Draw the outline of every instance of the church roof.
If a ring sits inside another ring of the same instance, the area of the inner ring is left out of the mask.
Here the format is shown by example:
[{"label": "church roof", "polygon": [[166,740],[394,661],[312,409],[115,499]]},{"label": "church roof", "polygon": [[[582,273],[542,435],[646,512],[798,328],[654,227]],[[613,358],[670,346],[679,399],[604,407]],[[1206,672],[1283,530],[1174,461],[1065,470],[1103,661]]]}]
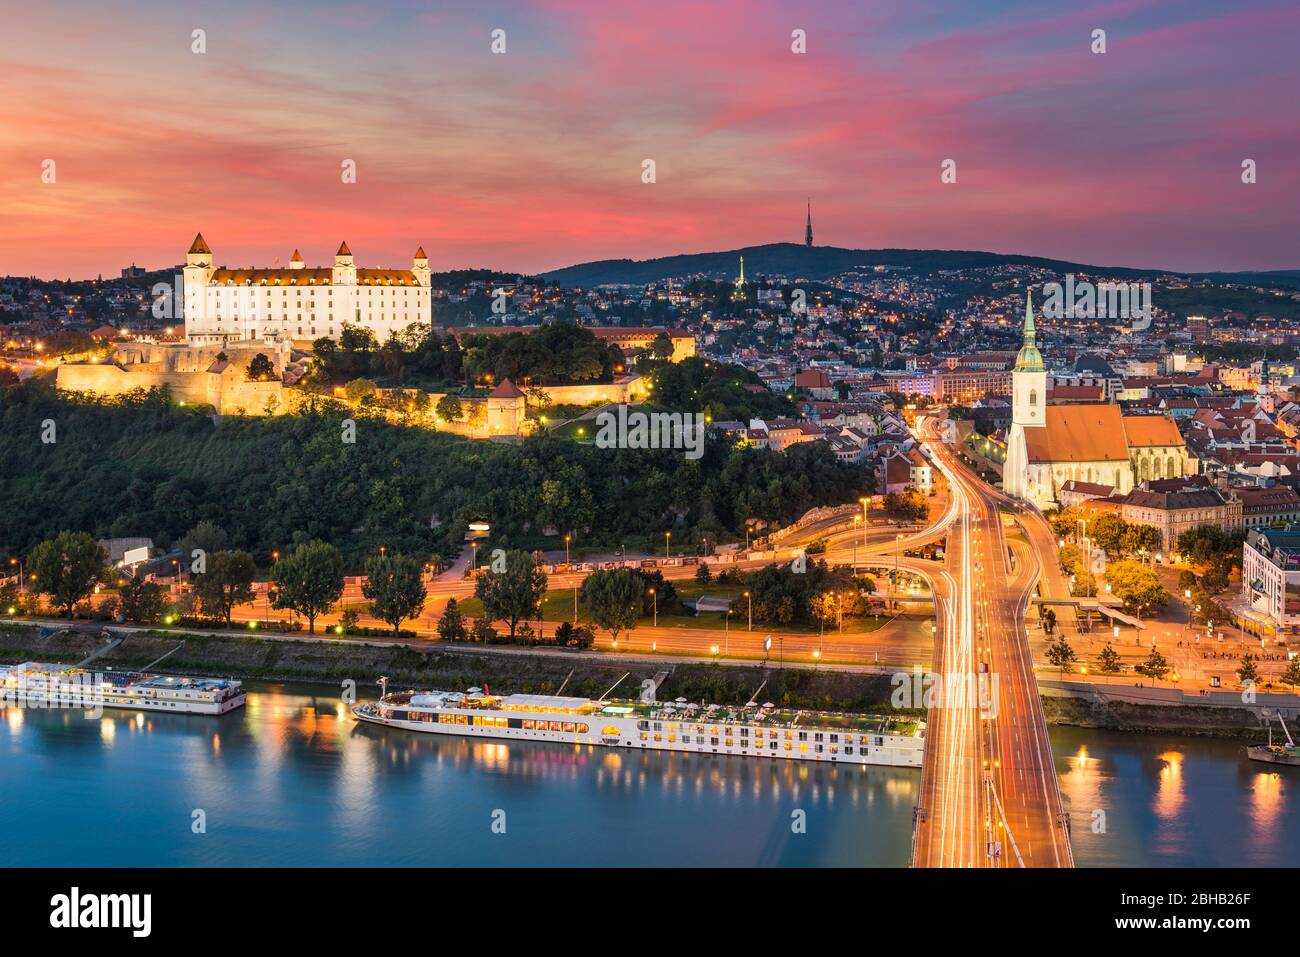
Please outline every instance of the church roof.
[{"label": "church roof", "polygon": [[489,398],[519,398],[525,394],[508,378],[501,381],[489,394]]},{"label": "church roof", "polygon": [[211,254],[211,251],[200,233],[198,233],[189,250],[189,254]]},{"label": "church roof", "polygon": [[1156,415],[1122,416],[1124,431],[1129,448],[1182,446],[1184,441],[1173,419],[1166,416]]},{"label": "church roof", "polygon": [[1126,462],[1129,458],[1120,408],[1116,405],[1057,405],[1046,407],[1045,427],[1025,428],[1024,433],[1029,462],[1034,463],[1071,462]]}]

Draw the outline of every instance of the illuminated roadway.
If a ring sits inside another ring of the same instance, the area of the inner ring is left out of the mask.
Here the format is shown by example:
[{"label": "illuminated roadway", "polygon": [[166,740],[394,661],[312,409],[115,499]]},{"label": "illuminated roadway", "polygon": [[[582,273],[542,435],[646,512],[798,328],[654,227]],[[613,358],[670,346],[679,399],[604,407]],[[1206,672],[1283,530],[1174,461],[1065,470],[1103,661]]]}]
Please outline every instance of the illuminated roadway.
[{"label": "illuminated roadway", "polygon": [[1011,503],[960,466],[924,419],[920,426],[935,463],[949,481],[955,517],[948,528],[945,571],[933,576],[938,631],[932,667],[942,686],[928,704],[926,749],[914,837],[913,866],[926,867],[1070,867],[1073,863],[1051,749],[1034,673],[1025,622],[1026,603],[1041,571],[1033,545],[1041,534],[1041,525],[1031,529],[1031,548],[1015,548],[1016,562],[1010,560],[998,503]]}]

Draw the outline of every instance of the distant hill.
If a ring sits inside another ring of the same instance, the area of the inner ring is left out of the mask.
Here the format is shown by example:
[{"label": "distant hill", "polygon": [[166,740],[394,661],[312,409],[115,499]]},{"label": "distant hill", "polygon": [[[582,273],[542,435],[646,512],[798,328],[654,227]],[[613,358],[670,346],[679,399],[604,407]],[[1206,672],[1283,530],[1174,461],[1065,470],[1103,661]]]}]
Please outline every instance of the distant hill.
[{"label": "distant hill", "polygon": [[578,264],[544,273],[543,277],[565,285],[589,287],[602,284],[639,284],[695,274],[711,274],[728,277],[736,276],[740,256],[744,256],[747,275],[776,274],[811,280],[824,280],[855,267],[893,266],[906,268],[916,273],[1007,265],[1028,265],[1064,272],[1104,272],[1110,275],[1138,277],[1170,273],[1160,270],[1147,270],[1122,267],[1100,267],[1033,256],[1000,254],[979,251],[892,249],[857,250],[826,246],[809,247],[792,243],[777,243],[717,252],[679,255],[646,260],[617,259]]}]

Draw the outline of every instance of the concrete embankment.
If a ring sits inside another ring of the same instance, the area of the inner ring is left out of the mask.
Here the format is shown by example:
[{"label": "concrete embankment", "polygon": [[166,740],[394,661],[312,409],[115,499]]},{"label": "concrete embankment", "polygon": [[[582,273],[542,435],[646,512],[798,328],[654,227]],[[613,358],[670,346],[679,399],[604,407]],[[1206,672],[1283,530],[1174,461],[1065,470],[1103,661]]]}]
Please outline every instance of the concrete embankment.
[{"label": "concrete embankment", "polygon": [[[671,662],[563,652],[534,653],[512,648],[509,653],[436,644],[420,647],[392,643],[252,637],[244,633],[225,635],[132,631],[125,641],[96,658],[91,667],[98,670],[143,668],[166,656],[153,670],[168,673],[234,677],[242,679],[336,683],[352,679],[359,689],[371,688],[381,674],[391,678],[390,686],[457,689],[484,685],[503,692],[553,693],[564,683],[564,695],[599,697],[619,681],[614,697],[636,697],[645,682],[659,680],[657,699],[683,698],[721,704],[742,704],[757,692],[759,701],[822,710],[862,712],[887,709],[892,688],[887,675],[729,664]],[[0,664],[32,660],[70,664],[82,661],[105,645],[97,630],[62,632],[42,637],[37,626],[0,623]]]},{"label": "concrete embankment", "polygon": [[1174,688],[1044,680],[1040,679],[1040,691],[1048,724],[1142,732],[1177,733],[1257,740],[1267,733],[1267,725],[1279,712],[1289,725],[1300,716],[1300,696],[1291,694],[1257,693],[1252,701],[1244,700],[1241,691],[1225,691],[1190,694]]}]

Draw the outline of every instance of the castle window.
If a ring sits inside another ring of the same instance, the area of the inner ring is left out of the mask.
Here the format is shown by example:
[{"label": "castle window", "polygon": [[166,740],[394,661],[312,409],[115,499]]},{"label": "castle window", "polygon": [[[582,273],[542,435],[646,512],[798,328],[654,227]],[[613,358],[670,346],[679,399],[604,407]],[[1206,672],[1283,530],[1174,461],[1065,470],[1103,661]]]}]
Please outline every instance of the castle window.
[{"label": "castle window", "polygon": [[1035,389],[1031,389],[1029,395],[1029,404],[1034,407],[1037,403],[1037,394]]}]

